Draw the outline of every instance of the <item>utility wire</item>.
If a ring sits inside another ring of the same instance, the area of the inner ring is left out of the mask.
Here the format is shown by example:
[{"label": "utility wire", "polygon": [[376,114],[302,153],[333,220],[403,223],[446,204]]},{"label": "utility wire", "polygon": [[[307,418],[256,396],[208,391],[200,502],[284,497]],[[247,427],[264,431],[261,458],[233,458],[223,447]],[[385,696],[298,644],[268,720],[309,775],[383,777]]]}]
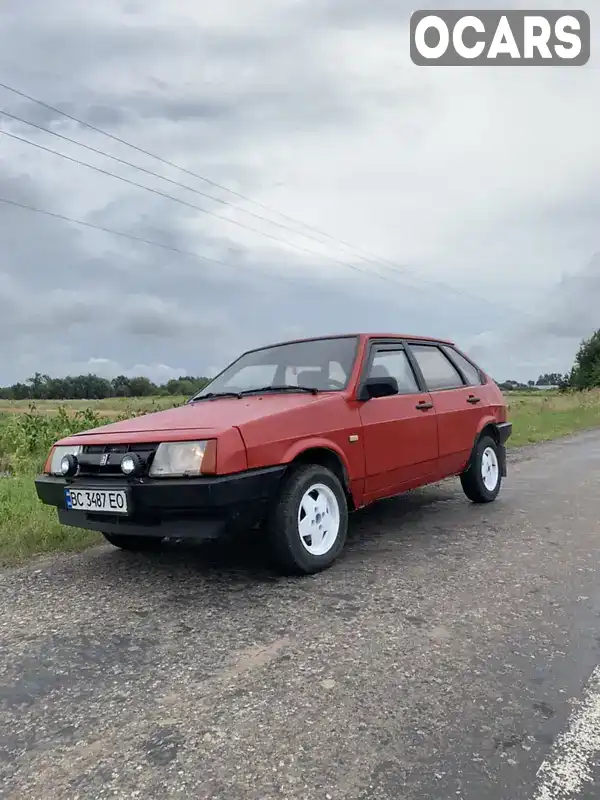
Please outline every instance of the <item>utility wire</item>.
[{"label": "utility wire", "polygon": [[[322,240],[309,234],[304,234],[291,227],[272,220],[267,217],[239,207],[228,201],[199,190],[186,184],[169,178],[158,173],[81,142],[23,118],[0,109],[0,114],[15,121],[29,126],[97,154],[161,180],[194,193],[202,197],[236,210],[269,224],[274,225],[294,234],[304,236],[321,244],[325,244]],[[228,218],[216,215],[220,219],[228,220]]]},{"label": "utility wire", "polygon": [[[209,263],[213,263],[229,268],[240,270],[245,269],[240,265],[230,264],[219,259],[202,255],[198,253],[162,243],[155,240],[145,238],[114,229],[47,210],[39,208],[4,197],[0,196],[0,202],[14,207],[65,222],[113,235],[136,242],[159,248]],[[275,273],[275,278],[300,286],[304,286],[301,282],[280,273]],[[264,277],[271,278],[271,274],[259,273]]]},{"label": "utility wire", "polygon": [[[322,245],[327,244],[314,236],[302,233],[290,227],[244,209],[240,209],[232,203],[199,190],[186,184],[173,180],[148,169],[76,140],[1,109],[0,114],[6,117],[52,135],[58,138],[124,165],[132,168],[181,188],[188,190],[205,198],[240,211],[269,224],[276,225],[293,234],[304,236]],[[297,246],[278,237],[269,236],[262,231],[204,209],[198,209],[218,219],[245,227],[252,231],[269,237],[292,246]],[[354,268],[350,264],[332,258],[326,255],[304,248],[300,248],[305,252],[327,258],[347,267]],[[391,269],[385,264],[376,262],[359,255],[361,260]],[[390,267],[393,271],[398,273],[408,271]],[[23,139],[18,140],[37,146],[36,143]],[[436,284],[434,281],[427,281],[427,279],[419,278],[422,282]],[[62,157],[69,158],[56,151],[48,150]],[[77,161],[82,165],[95,168],[83,162]],[[10,136],[15,136],[5,131],[0,132]],[[169,195],[164,196],[177,201],[177,199]],[[150,191],[149,187],[143,187]]]},{"label": "utility wire", "polygon": [[341,266],[349,268],[372,277],[376,277],[384,281],[398,285],[406,285],[390,279],[379,273],[362,269],[355,265],[336,259],[331,256],[315,252],[296,243],[287,241],[259,229],[244,224],[238,221],[222,217],[209,210],[159,190],[136,182],[117,174],[72,157],[32,141],[0,129],[0,134],[20,142],[57,156],[68,161],[90,169],[104,175],[118,180],[127,184],[144,190],[221,220],[261,235],[269,239],[289,246],[311,255],[326,259]]},{"label": "utility wire", "polygon": [[[226,192],[267,212],[278,215],[295,225],[318,234],[336,244],[364,254],[369,259],[373,259],[378,263],[384,262],[394,269],[399,269],[405,272],[414,273],[414,271],[404,267],[398,267],[392,262],[355,245],[333,236],[317,227],[306,223],[269,206],[253,199],[239,192],[162,157],[92,124],[7,84],[0,82],[0,87],[73,121],[82,126],[130,148],[161,163],[180,171],[205,183]],[[246,211],[233,204],[228,204],[239,210]],[[278,225],[276,221],[268,220],[271,224]]]},{"label": "utility wire", "polygon": [[[391,279],[380,273],[363,269],[356,265],[342,261],[331,256],[315,252],[296,243],[287,241],[241,222],[222,217],[209,210],[154,188],[146,186],[117,174],[59,152],[32,141],[0,129],[0,134],[20,142],[34,147],[91,170],[152,193],[226,222],[230,222],[239,227],[259,234],[269,239],[289,246],[313,256],[324,258],[334,263],[371,277],[375,277],[392,285],[408,287],[414,290],[416,287]],[[451,287],[447,287],[453,291],[479,303],[484,302],[491,306],[503,310],[502,306],[487,299],[456,290]],[[506,306],[512,313],[522,315],[527,313]],[[444,285],[431,281],[433,285]]]},{"label": "utility wire", "polygon": [[[326,233],[301,221],[297,220],[230,188],[157,155],[92,124],[87,122],[43,101],[33,97],[16,88],[0,82],[0,87],[67,118],[88,129],[94,131],[149,157],[202,181],[209,185],[227,192],[236,197],[259,207],[266,211],[277,214],[295,224],[318,233],[335,242],[338,240]],[[345,246],[354,247],[349,244]]]},{"label": "utility wire", "polygon": [[[172,162],[87,122],[7,84],[0,82],[0,87],[67,118],[83,126],[160,162],[196,178],[212,186],[223,190],[245,201],[253,204],[271,213],[275,213],[293,223],[313,231],[335,243],[364,254],[363,259],[396,272],[412,275],[421,282],[440,288],[446,288],[456,294],[479,303],[483,302],[493,307],[509,310],[514,314],[527,315],[525,311],[496,303],[488,299],[454,287],[448,283],[427,279],[407,267],[401,267],[388,260],[361,248],[334,237],[323,231],[265,205],[227,187]],[[61,137],[106,156],[170,182],[196,192],[217,202],[222,202],[231,207],[288,230],[286,226],[252,213],[233,204],[195,190],[191,187],[175,182],[158,174],[121,160],[108,154],[61,136]],[[277,241],[284,241],[225,217],[212,213],[214,217],[240,225]],[[329,260],[347,267],[364,272],[354,265],[323,255]],[[286,242],[288,244],[313,255],[322,255],[301,246]],[[50,133],[57,135],[52,131],[24,120],[18,120]],[[373,274],[385,280],[380,274],[368,272],[369,275]],[[317,243],[326,244],[311,236]],[[206,213],[211,213],[203,209],[197,209]]]}]

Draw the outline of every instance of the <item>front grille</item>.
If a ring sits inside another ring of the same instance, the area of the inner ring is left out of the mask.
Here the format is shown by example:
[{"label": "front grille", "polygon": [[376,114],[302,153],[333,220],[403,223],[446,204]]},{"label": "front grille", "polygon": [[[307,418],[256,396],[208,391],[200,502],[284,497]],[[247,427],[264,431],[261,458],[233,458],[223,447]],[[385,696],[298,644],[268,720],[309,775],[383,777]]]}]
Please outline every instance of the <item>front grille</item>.
[{"label": "front grille", "polygon": [[84,445],[78,457],[79,466],[78,477],[111,478],[109,477],[124,476],[119,466],[123,455],[130,452],[138,454],[144,461],[148,465],[158,447],[158,443],[135,443],[131,444],[116,444]]}]

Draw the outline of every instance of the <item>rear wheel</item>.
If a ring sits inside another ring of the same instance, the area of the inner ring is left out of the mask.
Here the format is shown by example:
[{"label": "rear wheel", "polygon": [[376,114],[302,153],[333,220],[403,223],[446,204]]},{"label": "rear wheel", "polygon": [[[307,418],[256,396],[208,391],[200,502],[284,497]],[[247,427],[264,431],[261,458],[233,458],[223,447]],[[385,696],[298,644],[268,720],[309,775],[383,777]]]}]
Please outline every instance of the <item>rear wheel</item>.
[{"label": "rear wheel", "polygon": [[460,477],[463,490],[468,498],[475,503],[486,503],[495,500],[500,490],[502,479],[498,446],[496,442],[491,436],[485,435],[479,439],[474,449],[469,467]]},{"label": "rear wheel", "polygon": [[135,536],[109,533],[103,532],[103,535],[108,542],[114,546],[122,549],[135,552],[152,551],[160,549],[162,543],[162,539],[158,537]]},{"label": "rear wheel", "polygon": [[288,573],[311,574],[329,568],[343,548],[347,537],[348,510],[345,492],[337,476],[327,468],[319,465],[303,465],[293,470],[283,484],[279,497],[271,510],[267,524],[267,532],[272,552],[281,570]]}]

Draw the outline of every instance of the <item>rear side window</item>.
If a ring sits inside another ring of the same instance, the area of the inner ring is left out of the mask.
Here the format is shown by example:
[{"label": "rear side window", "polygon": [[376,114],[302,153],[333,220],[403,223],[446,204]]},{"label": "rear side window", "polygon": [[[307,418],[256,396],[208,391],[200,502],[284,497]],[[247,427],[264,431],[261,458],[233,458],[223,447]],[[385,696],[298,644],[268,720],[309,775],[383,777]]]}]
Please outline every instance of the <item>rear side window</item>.
[{"label": "rear side window", "polygon": [[443,346],[444,351],[462,371],[469,385],[481,385],[482,381],[481,377],[476,367],[457,351],[454,348]]},{"label": "rear side window", "polygon": [[398,384],[398,390],[400,394],[410,394],[419,392],[419,388],[411,366],[404,350],[383,350],[375,353],[369,372],[368,377],[386,377],[390,376],[396,379]]},{"label": "rear side window", "polygon": [[457,388],[465,386],[459,373],[450,361],[438,347],[433,345],[411,345],[411,349],[423,374],[427,387],[429,391]]}]

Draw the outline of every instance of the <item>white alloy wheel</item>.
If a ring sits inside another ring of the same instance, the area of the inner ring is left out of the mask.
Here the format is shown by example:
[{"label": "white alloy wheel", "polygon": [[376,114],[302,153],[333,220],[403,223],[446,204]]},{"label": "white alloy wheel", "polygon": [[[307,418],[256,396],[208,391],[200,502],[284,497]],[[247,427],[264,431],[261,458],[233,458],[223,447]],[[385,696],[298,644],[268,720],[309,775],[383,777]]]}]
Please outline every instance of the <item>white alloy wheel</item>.
[{"label": "white alloy wheel", "polygon": [[341,518],[339,505],[335,494],[330,487],[321,483],[311,485],[301,499],[298,511],[298,532],[303,546],[312,556],[323,556],[334,546],[338,536]]},{"label": "white alloy wheel", "polygon": [[499,465],[497,456],[495,450],[491,447],[487,447],[483,452],[481,458],[481,473],[483,482],[486,489],[491,492],[495,491],[499,478]]}]

